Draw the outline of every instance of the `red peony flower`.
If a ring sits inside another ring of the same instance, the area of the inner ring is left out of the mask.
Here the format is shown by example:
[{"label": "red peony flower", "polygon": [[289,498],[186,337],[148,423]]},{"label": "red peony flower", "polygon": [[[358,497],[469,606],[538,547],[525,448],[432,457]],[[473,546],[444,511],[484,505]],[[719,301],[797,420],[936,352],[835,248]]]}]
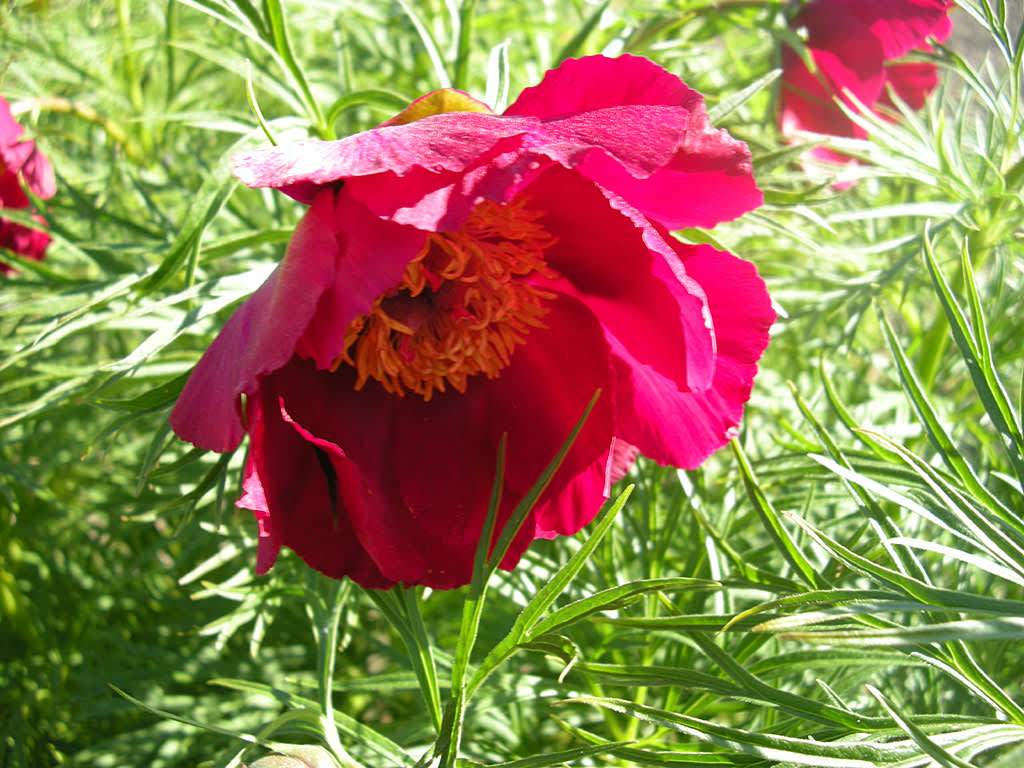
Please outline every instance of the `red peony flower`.
[{"label": "red peony flower", "polygon": [[[944,41],[953,30],[947,13],[953,4],[944,0],[811,0],[793,20],[793,28],[806,28],[808,50],[818,72],[812,73],[798,54],[788,47],[783,50],[783,69],[779,116],[780,131],[787,136],[799,130],[845,137],[866,138],[866,132],[847,117],[835,103],[835,98],[855,110],[858,105],[842,91],[847,90],[862,104],[873,109],[882,106],[892,106],[888,86],[913,109],[921,109],[927,95],[938,84],[936,66],[929,63],[888,63],[913,51],[930,51],[926,38]],[[823,147],[816,147],[808,153],[816,159],[836,163],[848,163],[852,159]]]},{"label": "red peony flower", "polygon": [[[37,196],[44,199],[52,197],[56,190],[54,175],[49,162],[35,147],[35,142],[21,140],[24,130],[14,119],[7,101],[0,96],[0,209],[31,209],[31,204],[22,187],[22,182]],[[43,260],[50,238],[47,233],[0,218],[0,249],[7,249],[32,260]],[[0,274],[10,274],[16,270],[0,261]],[[40,223],[46,223],[37,213],[32,218]]]},{"label": "red peony flower", "polygon": [[593,517],[638,450],[661,463],[693,468],[734,435],[774,318],[764,284],[751,264],[711,247],[684,245],[668,234],[670,228],[710,226],[760,205],[747,146],[709,125],[702,97],[646,59],[592,57],[564,62],[499,116],[466,95],[449,89],[429,94],[380,127],[335,142],[311,141],[240,155],[234,172],[247,185],[278,188],[310,206],[275,273],[233,315],[196,367],[170,417],[177,435],[205,449],[231,451],[248,432],[250,449],[239,506],[255,511],[261,529],[257,571],[270,569],[281,546],[289,546],[318,571],[377,589],[401,583],[453,588],[468,583],[495,472],[497,443],[507,433],[506,475],[499,527],[558,450],[597,389],[603,392],[584,428],[501,564],[510,570],[533,538],[575,533]]}]

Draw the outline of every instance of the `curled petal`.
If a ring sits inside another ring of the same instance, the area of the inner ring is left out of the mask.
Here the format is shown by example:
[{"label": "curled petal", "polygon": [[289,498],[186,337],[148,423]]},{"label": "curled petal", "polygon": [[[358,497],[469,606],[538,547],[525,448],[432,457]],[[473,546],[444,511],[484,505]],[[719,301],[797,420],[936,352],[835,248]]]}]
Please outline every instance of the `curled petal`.
[{"label": "curled petal", "polygon": [[[559,233],[559,240],[548,252],[549,263],[569,283],[557,289],[578,298],[600,319],[606,336],[628,346],[635,357],[677,383],[680,388],[705,386],[713,368],[713,338],[704,321],[706,302],[693,280],[684,285],[666,263],[666,258],[676,262],[676,268],[686,273],[673,250],[636,211],[632,218],[613,208],[602,193],[579,175],[553,168],[526,190],[532,205],[546,212],[544,222],[549,231]],[[559,203],[566,198],[573,200],[572,207]]]},{"label": "curled petal", "polygon": [[713,380],[706,390],[681,391],[668,379],[650,367],[629,358],[626,350],[614,350],[617,375],[618,417],[616,436],[638,447],[643,454],[661,463],[692,469],[734,436],[745,403],[749,398],[759,359],[768,342],[768,330],[775,317],[763,282],[752,265],[731,255],[706,246],[687,246],[680,244],[676,246],[688,272],[705,290],[714,324],[717,351]]}]

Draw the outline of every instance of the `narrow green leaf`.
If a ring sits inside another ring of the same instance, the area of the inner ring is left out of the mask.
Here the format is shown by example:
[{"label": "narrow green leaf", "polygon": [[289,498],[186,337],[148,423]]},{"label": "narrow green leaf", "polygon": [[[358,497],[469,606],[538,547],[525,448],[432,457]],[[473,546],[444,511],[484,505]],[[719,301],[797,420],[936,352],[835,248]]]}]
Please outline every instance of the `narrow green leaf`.
[{"label": "narrow green leaf", "polygon": [[782,525],[778,514],[761,488],[745,455],[737,442],[733,440],[730,445],[737,460],[747,493],[748,498],[770,535],[795,571],[800,574],[806,584],[814,588],[824,587],[826,584],[793,541],[789,534]]},{"label": "narrow green leaf", "polygon": [[739,91],[732,93],[708,110],[709,119],[713,124],[717,124],[726,117],[746,103],[760,92],[770,87],[782,74],[782,69],[773,69]]},{"label": "narrow green leaf", "polygon": [[492,672],[505,660],[515,653],[519,643],[523,641],[548,609],[581,569],[600,542],[611,528],[616,516],[625,504],[633,490],[633,486],[629,486],[598,518],[593,530],[579,549],[549,582],[545,584],[518,616],[507,636],[494,646],[481,663],[468,686],[470,692],[475,691]]}]

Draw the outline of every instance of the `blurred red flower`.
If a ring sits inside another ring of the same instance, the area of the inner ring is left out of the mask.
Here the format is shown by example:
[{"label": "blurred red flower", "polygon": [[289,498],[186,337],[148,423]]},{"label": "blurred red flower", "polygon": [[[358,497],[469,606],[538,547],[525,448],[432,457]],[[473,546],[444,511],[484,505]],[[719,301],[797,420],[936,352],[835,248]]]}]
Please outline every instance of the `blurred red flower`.
[{"label": "blurred red flower", "polygon": [[[928,51],[927,37],[943,42],[953,30],[947,13],[953,4],[945,0],[812,0],[803,7],[792,22],[793,28],[806,28],[806,46],[818,72],[812,73],[798,54],[787,46],[783,52],[783,70],[779,114],[780,131],[787,136],[798,130],[844,137],[865,138],[867,132],[847,117],[835,103],[836,98],[852,109],[857,109],[856,103],[842,91],[847,90],[862,104],[874,110],[882,106],[892,106],[888,87],[913,109],[921,109],[926,97],[938,83],[936,66],[929,63],[889,63],[914,51]],[[815,159],[836,163],[849,163],[850,158],[823,147],[816,147],[809,152]]]},{"label": "blurred red flower", "polygon": [[[22,183],[36,196],[45,199],[52,197],[56,190],[54,175],[49,162],[35,146],[35,142],[20,140],[25,130],[14,119],[8,102],[0,96],[0,209],[31,209],[31,203],[24,191]],[[35,260],[43,260],[50,237],[45,233],[0,217],[0,249],[7,249],[27,258]],[[16,270],[0,261],[0,274],[10,274]],[[40,223],[45,223],[42,217],[35,213],[32,218]]]},{"label": "blurred red flower", "polygon": [[683,245],[668,229],[711,226],[761,204],[746,145],[711,127],[700,95],[647,59],[592,57],[564,62],[499,116],[466,95],[449,89],[429,94],[380,127],[335,142],[309,141],[237,156],[235,175],[252,187],[274,187],[310,205],[275,273],[237,310],[197,365],[170,417],[177,435],[205,449],[231,451],[248,432],[250,452],[239,506],[255,511],[261,529],[257,571],[270,569],[282,545],[292,548],[311,566],[334,578],[348,576],[367,588],[387,588],[399,582],[451,589],[469,582],[495,471],[497,443],[508,434],[505,481],[499,528],[559,448],[597,389],[604,391],[581,433],[501,564],[510,570],[533,538],[575,533],[595,516],[614,481],[628,470],[637,450],[662,463],[693,468],[734,435],[774,318],[764,284],[751,264],[707,246]]}]

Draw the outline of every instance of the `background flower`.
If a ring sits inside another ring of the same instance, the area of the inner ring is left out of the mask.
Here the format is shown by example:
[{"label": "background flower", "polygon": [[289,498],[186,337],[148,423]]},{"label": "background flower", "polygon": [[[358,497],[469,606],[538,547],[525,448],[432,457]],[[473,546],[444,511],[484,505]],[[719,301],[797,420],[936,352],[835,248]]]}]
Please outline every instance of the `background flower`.
[{"label": "background flower", "polygon": [[[783,51],[783,71],[779,113],[779,126],[784,135],[805,131],[844,137],[865,138],[866,132],[847,117],[833,101],[837,98],[854,110],[858,106],[843,90],[849,91],[859,103],[874,109],[891,104],[888,88],[892,89],[899,98],[915,109],[922,107],[926,96],[938,83],[936,67],[929,63],[890,63],[914,51],[930,51],[925,39],[945,40],[953,30],[947,14],[952,5],[944,0],[814,0],[803,7],[792,23],[792,27],[807,29],[806,47],[817,71],[812,73],[798,54],[787,46]],[[848,162],[850,158],[823,147],[817,147],[808,152],[813,158],[832,162]]]},{"label": "background flower", "polygon": [[[54,175],[49,162],[43,154],[37,150],[33,140],[20,140],[25,130],[13,118],[8,102],[0,96],[0,209],[31,209],[31,203],[23,189],[22,183],[36,196],[45,199],[52,197],[56,190]],[[0,217],[0,247],[34,260],[42,260],[50,238],[46,233]],[[9,274],[15,270],[0,261],[0,273]],[[43,218],[37,214],[32,218],[40,223],[45,223]]]},{"label": "background flower", "polygon": [[258,571],[269,569],[284,544],[317,570],[377,589],[403,582],[450,589],[468,582],[494,476],[497,441],[509,435],[500,527],[561,445],[596,390],[604,394],[501,565],[512,568],[532,539],[574,533],[593,518],[634,448],[664,464],[693,468],[734,435],[774,318],[763,283],[751,264],[709,247],[684,245],[667,233],[672,228],[715,225],[761,204],[746,145],[711,127],[700,95],[646,59],[593,57],[565,62],[498,117],[466,95],[447,90],[430,94],[381,127],[335,142],[303,142],[236,157],[236,175],[251,186],[275,187],[310,205],[275,273],[233,316],[198,364],[170,417],[178,435],[204,448],[230,451],[247,431],[251,441],[241,506],[254,510],[261,527]]}]

